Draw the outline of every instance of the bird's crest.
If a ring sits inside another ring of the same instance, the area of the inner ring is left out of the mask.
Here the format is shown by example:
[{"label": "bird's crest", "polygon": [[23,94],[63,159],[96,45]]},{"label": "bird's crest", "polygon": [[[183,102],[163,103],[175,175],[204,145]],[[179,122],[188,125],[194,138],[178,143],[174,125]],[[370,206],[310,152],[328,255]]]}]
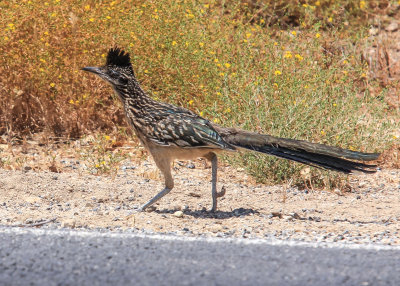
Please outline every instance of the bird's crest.
[{"label": "bird's crest", "polygon": [[106,65],[108,66],[110,65],[122,67],[130,67],[131,65],[130,61],[130,57],[129,53],[117,47],[114,47],[109,50],[106,61]]}]

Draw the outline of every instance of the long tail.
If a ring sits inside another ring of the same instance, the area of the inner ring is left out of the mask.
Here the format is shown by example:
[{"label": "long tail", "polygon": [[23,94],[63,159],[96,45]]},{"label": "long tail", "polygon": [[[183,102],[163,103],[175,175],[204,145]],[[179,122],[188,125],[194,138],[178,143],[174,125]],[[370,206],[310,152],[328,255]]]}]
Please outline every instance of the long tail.
[{"label": "long tail", "polygon": [[380,153],[365,153],[353,151],[335,147],[298,140],[275,137],[232,128],[223,128],[219,126],[214,126],[224,140],[228,143],[237,147],[268,154],[298,162],[316,167],[339,171],[348,174],[357,171],[367,173],[372,173],[376,172],[376,165],[370,165],[359,162],[355,162],[351,160],[366,161],[370,161],[375,160],[379,157]]}]

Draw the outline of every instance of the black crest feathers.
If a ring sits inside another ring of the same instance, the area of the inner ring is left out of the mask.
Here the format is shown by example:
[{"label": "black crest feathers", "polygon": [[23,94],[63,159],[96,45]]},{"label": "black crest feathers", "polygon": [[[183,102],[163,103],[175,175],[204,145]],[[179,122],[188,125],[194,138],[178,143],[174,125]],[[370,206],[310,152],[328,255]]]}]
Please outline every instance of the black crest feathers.
[{"label": "black crest feathers", "polygon": [[106,63],[107,67],[109,65],[124,67],[130,67],[131,65],[130,61],[130,57],[129,53],[124,51],[121,49],[117,47],[115,47],[110,49],[107,56]]}]

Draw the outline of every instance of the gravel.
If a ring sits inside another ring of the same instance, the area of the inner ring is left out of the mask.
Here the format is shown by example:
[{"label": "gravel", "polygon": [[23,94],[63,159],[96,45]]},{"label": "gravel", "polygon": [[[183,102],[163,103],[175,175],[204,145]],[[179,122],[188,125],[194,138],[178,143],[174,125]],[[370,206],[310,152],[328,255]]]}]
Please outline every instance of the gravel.
[{"label": "gravel", "polygon": [[63,173],[37,172],[30,170],[16,171],[0,170],[0,225],[9,225],[23,227],[91,229],[105,231],[157,233],[194,236],[261,238],[317,242],[338,242],[342,243],[400,245],[399,213],[400,205],[400,170],[383,170],[373,175],[350,176],[351,192],[299,190],[293,187],[267,186],[254,183],[248,176],[227,166],[221,166],[219,174],[219,188],[223,185],[226,189],[226,195],[219,200],[218,210],[215,214],[208,211],[211,206],[210,170],[201,162],[185,162],[174,167],[175,189],[160,201],[153,212],[137,213],[137,208],[161,190],[163,182],[153,163],[145,161],[137,165],[129,164],[122,166],[115,177],[90,175],[85,169],[85,164],[78,161],[65,159],[60,162],[68,166],[74,166],[78,169],[68,168]]}]

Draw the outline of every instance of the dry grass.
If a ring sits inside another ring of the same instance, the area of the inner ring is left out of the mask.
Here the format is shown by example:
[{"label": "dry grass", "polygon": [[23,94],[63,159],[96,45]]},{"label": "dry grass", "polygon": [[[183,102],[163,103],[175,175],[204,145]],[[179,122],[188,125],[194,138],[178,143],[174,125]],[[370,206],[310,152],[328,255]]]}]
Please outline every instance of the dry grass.
[{"label": "dry grass", "polygon": [[[368,62],[361,57],[359,51],[365,44],[366,32],[364,26],[378,13],[395,11],[399,6],[393,2],[381,0],[379,6],[369,1],[313,1],[301,3],[297,1],[274,1],[274,5],[261,5],[251,1],[235,1],[223,4],[219,0],[199,3],[186,1],[64,1],[54,0],[49,2],[31,1],[8,1],[0,3],[0,74],[0,133],[7,134],[8,138],[27,137],[42,131],[49,135],[67,138],[78,138],[87,133],[100,132],[121,138],[129,135],[120,105],[106,85],[80,71],[82,66],[103,64],[107,48],[117,44],[131,52],[135,69],[145,88],[156,98],[173,102],[197,111],[202,115],[226,126],[234,125],[279,136],[303,139],[367,151],[381,151],[392,144],[399,124],[398,120],[386,120],[398,116],[398,109],[389,106],[384,99],[388,91],[382,80],[370,76]],[[239,163],[260,180],[280,181],[295,175],[301,181],[298,165],[252,154],[230,158],[231,162]],[[311,177],[326,184],[337,179],[313,169]],[[94,165],[107,161],[102,150],[97,150]],[[113,158],[111,166],[118,163],[118,158]]]}]

